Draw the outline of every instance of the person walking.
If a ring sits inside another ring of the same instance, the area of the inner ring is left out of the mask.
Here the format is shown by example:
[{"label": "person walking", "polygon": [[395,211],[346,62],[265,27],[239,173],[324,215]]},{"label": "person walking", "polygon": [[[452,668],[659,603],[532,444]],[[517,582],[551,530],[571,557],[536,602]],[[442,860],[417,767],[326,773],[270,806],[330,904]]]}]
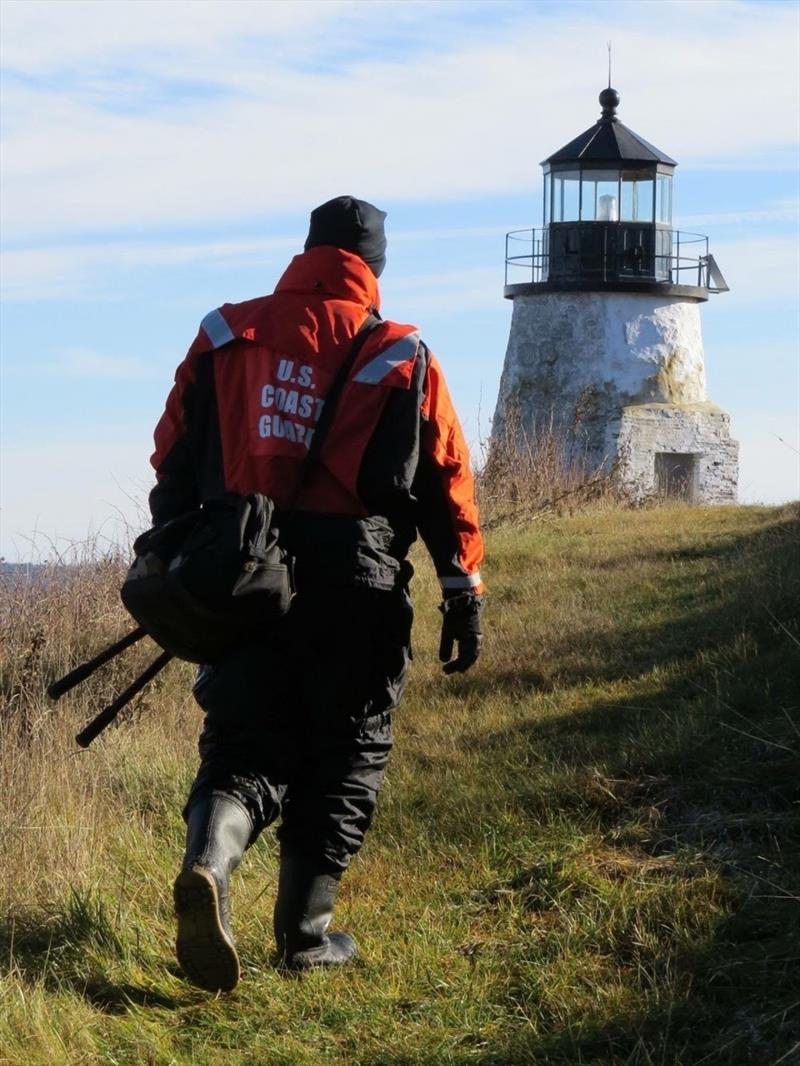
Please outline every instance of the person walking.
[{"label": "person walking", "polygon": [[[279,962],[291,970],[341,965],[356,956],[355,941],[345,932],[328,932],[339,882],[371,824],[392,743],[392,716],[403,694],[411,655],[410,546],[419,533],[433,560],[443,592],[440,655],[446,673],[468,670],[479,657],[484,586],[479,572],[483,549],[467,449],[440,365],[420,338],[418,328],[380,319],[378,279],[385,265],[384,213],[365,201],[342,195],[312,210],[304,252],[294,257],[272,294],[208,313],[177,375],[155,435],[156,484],[149,497],[153,522],[158,525],[217,496],[261,492],[274,500],[282,544],[294,559],[295,592],[289,612],[264,635],[199,669],[193,693],[204,714],[198,771],[184,810],[187,832],[185,858],[174,885],[178,961],[190,981],[209,991],[231,990],[241,971],[230,923],[229,876],[265,827],[279,819],[280,870],[273,922]],[[313,466],[305,460],[328,395],[332,414]]]}]

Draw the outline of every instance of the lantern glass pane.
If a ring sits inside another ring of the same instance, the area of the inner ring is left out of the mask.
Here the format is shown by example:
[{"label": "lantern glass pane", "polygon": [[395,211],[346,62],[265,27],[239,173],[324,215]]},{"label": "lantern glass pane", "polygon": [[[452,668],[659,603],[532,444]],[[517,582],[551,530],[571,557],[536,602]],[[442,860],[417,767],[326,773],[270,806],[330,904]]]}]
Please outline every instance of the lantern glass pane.
[{"label": "lantern glass pane", "polygon": [[587,170],[583,172],[582,191],[581,219],[585,221],[610,221],[615,222],[619,220],[619,171],[604,169],[602,170]]},{"label": "lantern glass pane", "polygon": [[654,207],[653,203],[654,187],[653,172],[648,170],[623,170],[621,177],[621,220],[626,221],[635,221],[654,222]]},{"label": "lantern glass pane", "polygon": [[657,190],[656,221],[667,225],[671,224],[672,214],[672,180],[671,176],[665,175],[658,175],[657,180]]},{"label": "lantern glass pane", "polygon": [[550,207],[552,195],[552,185],[553,183],[551,175],[546,175],[544,181],[544,217],[543,222],[544,226],[548,225],[550,221]]},{"label": "lantern glass pane", "polygon": [[566,171],[553,174],[553,195],[552,218],[553,222],[575,221],[579,220],[579,202],[580,176],[578,171]]}]

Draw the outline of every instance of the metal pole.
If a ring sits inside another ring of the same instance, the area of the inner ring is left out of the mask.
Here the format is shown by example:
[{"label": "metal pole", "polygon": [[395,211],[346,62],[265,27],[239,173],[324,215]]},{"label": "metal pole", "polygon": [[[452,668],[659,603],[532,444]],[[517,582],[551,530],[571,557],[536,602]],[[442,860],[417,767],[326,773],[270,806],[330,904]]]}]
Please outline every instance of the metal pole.
[{"label": "metal pole", "polygon": [[710,281],[708,267],[709,245],[709,241],[707,236],[705,239],[705,254],[706,276],[706,286],[708,287]]},{"label": "metal pole", "polygon": [[99,668],[145,636],[145,629],[137,627],[124,637],[108,647],[102,652],[90,660],[82,664],[63,677],[53,682],[47,689],[47,694],[51,699],[56,700],[93,674]]},{"label": "metal pole", "polygon": [[150,665],[129,687],[87,725],[75,738],[78,745],[85,748],[116,718],[122,708],[162,670],[173,658],[172,654],[165,651],[154,660]]}]

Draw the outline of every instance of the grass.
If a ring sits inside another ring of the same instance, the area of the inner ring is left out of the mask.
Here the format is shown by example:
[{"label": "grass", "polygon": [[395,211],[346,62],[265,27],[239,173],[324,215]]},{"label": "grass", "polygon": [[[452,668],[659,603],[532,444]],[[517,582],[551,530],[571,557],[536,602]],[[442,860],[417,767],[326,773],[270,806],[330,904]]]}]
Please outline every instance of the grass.
[{"label": "grass", "polygon": [[124,719],[86,752],[76,751],[72,735],[154,650],[142,649],[51,709],[42,693],[48,681],[128,628],[116,598],[119,563],[88,561],[46,592],[34,585],[7,591],[0,770],[0,1063],[226,1064],[618,1064],[789,1064],[800,1054],[800,848],[798,821],[800,627],[800,526],[797,509],[664,507],[635,511],[612,507],[492,531],[488,540],[486,654],[468,675],[445,679],[435,660],[439,621],[433,575],[419,558],[414,674],[397,722],[397,742],[374,830],[343,884],[336,924],[356,932],[363,957],[351,971],[289,979],[275,972],[270,922],[277,863],[270,833],[249,853],[233,884],[234,918],[245,975],[235,994],[213,998],[183,983],[172,957],[171,883],[182,851],[180,808],[194,769],[199,715],[189,697],[190,667],[171,665]]}]

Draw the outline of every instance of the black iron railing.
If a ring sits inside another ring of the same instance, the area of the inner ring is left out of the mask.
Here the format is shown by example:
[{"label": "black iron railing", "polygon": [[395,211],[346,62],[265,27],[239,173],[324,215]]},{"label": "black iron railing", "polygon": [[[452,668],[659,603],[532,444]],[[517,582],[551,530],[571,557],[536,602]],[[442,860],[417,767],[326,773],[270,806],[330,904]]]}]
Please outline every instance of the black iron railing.
[{"label": "black iron railing", "polygon": [[688,232],[644,225],[584,223],[557,223],[543,229],[516,230],[506,234],[505,285],[552,282],[590,283],[600,281],[604,283],[647,282],[697,287],[713,292],[725,291],[727,287],[710,253],[706,236]]}]

